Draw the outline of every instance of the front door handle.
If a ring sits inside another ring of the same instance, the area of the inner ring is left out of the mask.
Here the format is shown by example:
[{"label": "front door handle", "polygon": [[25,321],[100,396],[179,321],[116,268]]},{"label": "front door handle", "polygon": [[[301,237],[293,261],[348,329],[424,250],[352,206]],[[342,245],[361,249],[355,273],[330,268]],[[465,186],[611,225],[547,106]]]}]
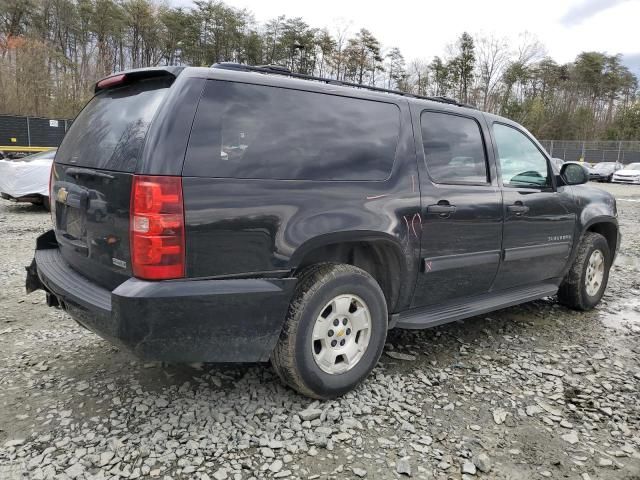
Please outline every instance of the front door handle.
[{"label": "front door handle", "polygon": [[451,205],[448,201],[444,200],[437,203],[439,204],[429,205],[427,208],[427,213],[437,214],[441,217],[446,217],[452,214],[456,211],[456,205]]},{"label": "front door handle", "polygon": [[526,213],[529,212],[529,207],[525,205],[521,202],[517,202],[513,205],[509,205],[507,208],[509,212],[513,213],[517,216],[521,216]]}]

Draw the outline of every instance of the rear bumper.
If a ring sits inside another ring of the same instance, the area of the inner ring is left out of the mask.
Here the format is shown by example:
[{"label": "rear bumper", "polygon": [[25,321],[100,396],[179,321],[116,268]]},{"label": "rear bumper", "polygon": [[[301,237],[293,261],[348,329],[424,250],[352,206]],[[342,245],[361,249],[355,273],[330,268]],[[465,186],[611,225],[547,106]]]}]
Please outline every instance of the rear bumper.
[{"label": "rear bumper", "polygon": [[151,282],[130,278],[111,292],[92,282],[71,268],[51,240],[53,232],[48,232],[39,238],[34,261],[28,269],[27,291],[43,287],[78,322],[107,340],[132,352],[143,359],[177,362],[252,362],[268,360],[280,333],[296,282],[295,278],[273,279],[187,280]]}]

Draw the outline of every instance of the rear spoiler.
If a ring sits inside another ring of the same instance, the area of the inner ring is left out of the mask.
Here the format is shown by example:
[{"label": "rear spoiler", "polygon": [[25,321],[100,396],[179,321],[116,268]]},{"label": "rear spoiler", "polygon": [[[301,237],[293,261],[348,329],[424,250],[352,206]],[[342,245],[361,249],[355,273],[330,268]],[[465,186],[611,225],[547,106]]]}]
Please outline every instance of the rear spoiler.
[{"label": "rear spoiler", "polygon": [[176,78],[182,71],[186,67],[166,66],[164,67],[157,67],[134,69],[115,73],[100,80],[95,84],[94,93],[114,87],[119,86],[143,79],[165,77]]}]

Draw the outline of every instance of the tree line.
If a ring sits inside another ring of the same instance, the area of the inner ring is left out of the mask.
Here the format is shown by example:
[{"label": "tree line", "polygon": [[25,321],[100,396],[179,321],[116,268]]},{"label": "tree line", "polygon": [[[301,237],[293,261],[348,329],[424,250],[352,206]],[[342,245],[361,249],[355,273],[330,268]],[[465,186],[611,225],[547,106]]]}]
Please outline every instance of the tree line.
[{"label": "tree line", "polygon": [[301,19],[278,16],[264,23],[257,22],[251,11],[232,7],[216,0],[195,0],[192,8],[175,8],[150,0],[0,0],[0,113],[73,118],[90,96],[94,83],[110,73],[131,68],[162,65],[209,66],[214,63],[228,61],[255,65],[274,64],[285,66],[296,72],[400,90],[420,95],[453,97],[487,111],[509,117],[523,124],[541,139],[583,139],[640,140],[640,100],[638,96],[638,79],[621,62],[621,56],[598,52],[582,52],[571,62],[562,65],[546,55],[545,47],[530,34],[522,34],[516,45],[494,35],[474,35],[464,32],[439,55],[431,59],[406,60],[398,47],[385,47],[366,27],[356,31],[345,23],[326,28],[313,27]]}]

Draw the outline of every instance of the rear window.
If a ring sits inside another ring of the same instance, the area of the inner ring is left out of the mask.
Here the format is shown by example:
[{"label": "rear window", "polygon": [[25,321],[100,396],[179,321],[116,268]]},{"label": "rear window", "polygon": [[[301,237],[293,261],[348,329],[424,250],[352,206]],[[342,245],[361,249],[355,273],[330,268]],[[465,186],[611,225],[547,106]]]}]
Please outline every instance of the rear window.
[{"label": "rear window", "polygon": [[184,176],[304,180],[384,180],[391,174],[400,129],[399,110],[394,104],[281,88],[211,80],[208,82],[198,108],[190,139],[184,171]]},{"label": "rear window", "polygon": [[64,138],[56,157],[57,162],[85,167],[126,172],[135,172],[137,161],[141,153],[145,137],[152,119],[165,95],[170,84],[169,79],[153,79],[140,81],[120,88],[103,91],[97,94],[80,113]]}]

